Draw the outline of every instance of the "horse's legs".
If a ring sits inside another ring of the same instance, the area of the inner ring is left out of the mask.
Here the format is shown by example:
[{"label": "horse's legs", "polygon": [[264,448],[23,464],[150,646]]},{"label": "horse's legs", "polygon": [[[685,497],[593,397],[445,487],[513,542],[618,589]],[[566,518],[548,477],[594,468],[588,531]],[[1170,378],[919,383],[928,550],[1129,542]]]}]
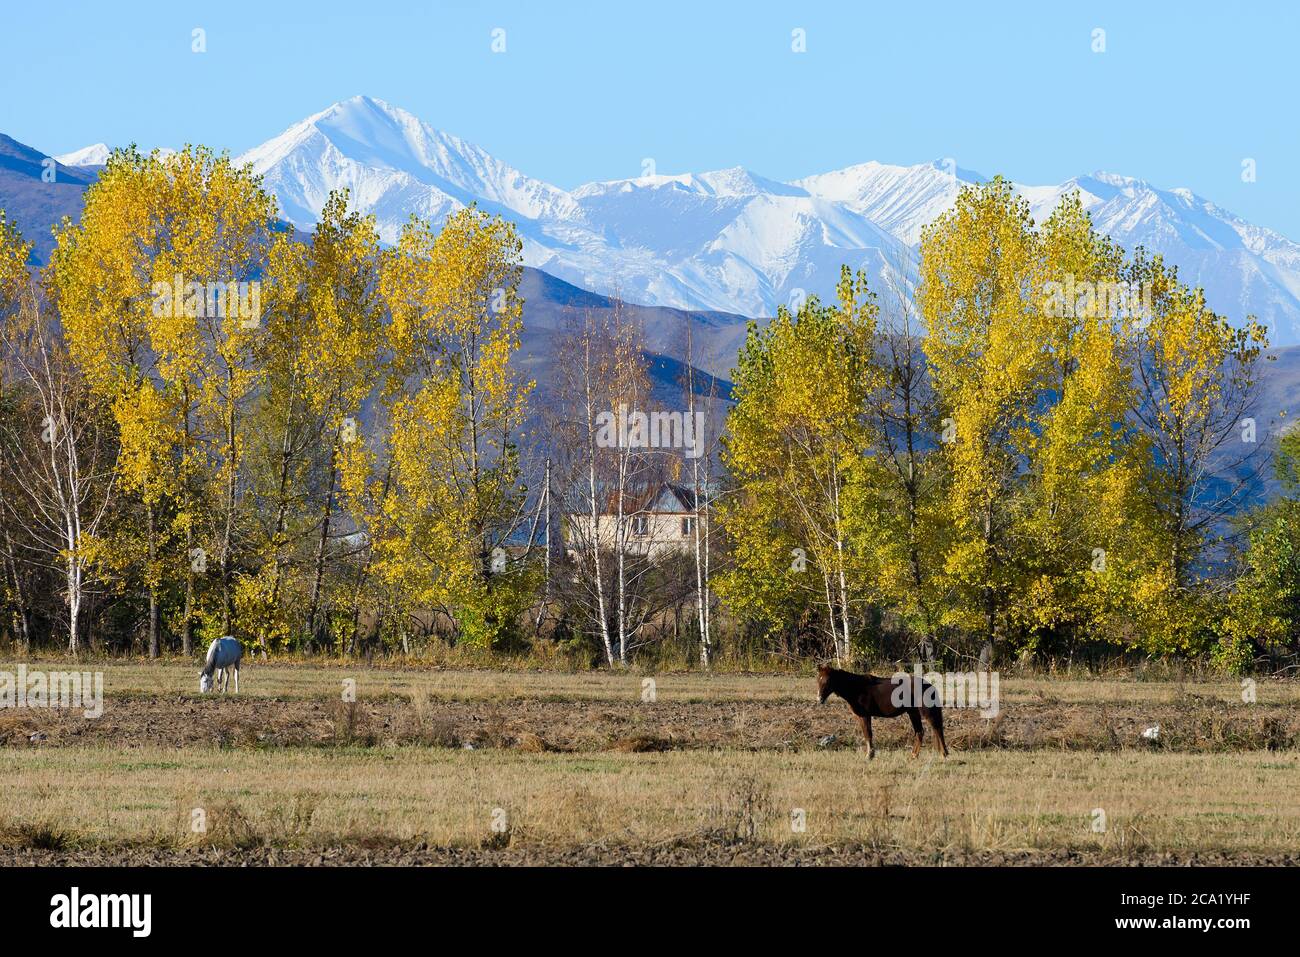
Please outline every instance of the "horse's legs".
[{"label": "horse's legs", "polygon": [[238,694],[239,692],[239,667],[237,663],[234,667],[235,693]]},{"label": "horse's legs", "polygon": [[934,731],[936,738],[936,748],[945,758],[949,755],[944,735],[942,712],[939,708],[924,708],[923,714]]},{"label": "horse's legs", "polygon": [[912,754],[913,758],[918,757],[921,747],[923,739],[923,727],[920,714],[918,709],[912,708],[907,711],[914,733],[914,742]]},{"label": "horse's legs", "polygon": [[867,743],[868,755],[869,760],[874,758],[875,754],[870,716],[859,715],[855,715],[861,727]]}]

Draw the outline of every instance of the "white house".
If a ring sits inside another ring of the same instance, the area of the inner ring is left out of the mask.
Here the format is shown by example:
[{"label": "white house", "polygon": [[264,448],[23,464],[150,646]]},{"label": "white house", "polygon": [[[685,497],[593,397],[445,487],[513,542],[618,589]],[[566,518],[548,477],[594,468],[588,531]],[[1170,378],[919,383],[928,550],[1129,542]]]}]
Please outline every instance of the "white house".
[{"label": "white house", "polygon": [[[628,554],[648,555],[652,560],[675,552],[686,553],[694,549],[695,524],[697,520],[694,490],[689,486],[663,482],[641,491],[625,491],[623,495],[623,520],[625,533],[622,537]],[[605,493],[602,502],[602,511],[597,520],[597,528],[602,548],[614,550],[616,546],[619,509],[617,490]],[[591,514],[571,513],[568,517],[571,550],[576,542],[589,543],[592,539],[592,518]],[[705,490],[700,489],[700,510],[705,506]]]}]

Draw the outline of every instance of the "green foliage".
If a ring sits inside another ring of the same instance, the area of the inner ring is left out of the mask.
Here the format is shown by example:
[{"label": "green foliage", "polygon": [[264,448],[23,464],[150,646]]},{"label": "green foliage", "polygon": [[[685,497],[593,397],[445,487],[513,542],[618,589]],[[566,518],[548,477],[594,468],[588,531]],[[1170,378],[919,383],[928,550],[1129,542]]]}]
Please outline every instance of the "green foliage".
[{"label": "green foliage", "polygon": [[1221,630],[1231,648],[1240,648],[1244,642],[1253,641],[1263,646],[1294,648],[1300,640],[1300,501],[1288,498],[1278,501],[1264,511],[1262,518],[1249,536],[1249,545],[1244,558],[1244,569],[1231,598]]}]

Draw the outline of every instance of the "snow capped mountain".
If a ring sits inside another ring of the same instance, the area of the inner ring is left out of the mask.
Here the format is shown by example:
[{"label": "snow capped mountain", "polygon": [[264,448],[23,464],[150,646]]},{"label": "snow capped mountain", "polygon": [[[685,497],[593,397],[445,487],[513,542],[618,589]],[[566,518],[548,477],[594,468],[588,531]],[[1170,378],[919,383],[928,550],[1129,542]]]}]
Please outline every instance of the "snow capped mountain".
[{"label": "snow capped mountain", "polygon": [[814,197],[798,186],[777,183],[740,168],[678,176],[656,176],[587,185],[572,192],[586,218],[608,245],[604,254],[580,266],[560,254],[539,267],[590,288],[614,278],[627,298],[684,308],[697,307],[755,315],[768,315],[798,292],[825,294],[833,290],[842,263],[865,268],[876,281],[894,265],[906,263],[910,255],[902,243],[866,218],[841,205]]},{"label": "snow capped mountain", "polygon": [[639,188],[667,189],[715,197],[748,197],[764,193],[795,196],[807,196],[807,192],[799,187],[780,183],[760,176],[742,167],[697,174],[684,174],[673,176],[657,175],[589,184],[573,190],[573,195],[579,199],[618,193],[628,194]]},{"label": "snow capped mountain", "polygon": [[474,145],[430,127],[411,114],[370,97],[358,96],[335,105],[298,123],[279,136],[237,157],[238,163],[251,163],[280,201],[286,218],[303,228],[313,225],[331,190],[347,187],[360,208],[375,213],[386,240],[393,240],[412,212],[437,220],[453,210],[476,200],[530,220],[566,220],[578,212],[569,194],[515,170]]},{"label": "snow capped mountain", "polygon": [[[106,165],[112,149],[102,142],[70,152],[52,157],[60,164],[70,167],[97,167]],[[159,147],[157,151],[160,157],[165,159],[175,154],[177,150],[167,147]],[[141,150],[146,153],[149,151]]]},{"label": "snow capped mountain", "polygon": [[100,166],[106,164],[110,151],[109,147],[102,142],[70,152],[52,157],[60,164],[71,167]]},{"label": "snow capped mountain", "polygon": [[[650,305],[769,315],[799,291],[832,298],[841,263],[867,270],[874,283],[913,267],[922,227],[951,206],[963,184],[985,182],[985,177],[945,160],[905,167],[870,162],[781,184],[740,167],[712,172],[660,175],[589,184],[567,191],[527,176],[474,145],[435,129],[409,113],[370,97],[354,97],[306,119],[237,159],[251,163],[278,198],[286,218],[303,228],[312,227],[331,189],[348,187],[358,208],[376,216],[382,238],[391,243],[412,212],[436,222],[471,202],[509,217],[519,225],[526,263],[584,288]],[[1188,282],[1204,286],[1209,304],[1237,321],[1252,313],[1273,329],[1275,343],[1300,342],[1300,246],[1270,230],[1257,227],[1187,190],[1158,188],[1141,180],[1097,172],[1056,185],[1016,187],[1040,222],[1062,196],[1077,189],[1099,228],[1130,249],[1140,244],[1165,256]]]},{"label": "snow capped mountain", "polygon": [[795,184],[822,198],[843,204],[864,215],[911,246],[919,243],[921,229],[953,204],[963,184],[985,182],[985,177],[957,167],[952,161],[939,160],[931,163],[907,167],[882,164],[874,161],[798,180]]},{"label": "snow capped mountain", "polygon": [[1035,196],[1022,188],[1038,221],[1046,217],[1059,196],[1077,189],[1097,228],[1130,249],[1140,245],[1177,265],[1183,281],[1204,287],[1210,306],[1236,320],[1252,314],[1268,326],[1276,343],[1300,342],[1300,246],[1275,232],[1252,224],[1183,188],[1162,189],[1135,178],[1101,172],[1077,178]]},{"label": "snow capped mountain", "polygon": [[[1161,189],[1139,179],[1100,172],[1047,187],[1015,184],[1016,191],[1028,202],[1035,221],[1043,222],[1064,196],[1077,190],[1096,227],[1130,250],[1140,245],[1177,265],[1185,282],[1204,287],[1210,306],[1238,321],[1251,313],[1271,328],[1276,343],[1300,342],[1300,246],[1275,232],[1252,224],[1185,189]],[[873,162],[799,180],[795,183],[824,198],[840,202],[865,215],[911,245],[919,243],[921,228],[951,206],[962,184],[984,182],[985,178],[942,161],[910,167],[888,166]]]},{"label": "snow capped mountain", "polygon": [[525,262],[583,287],[648,304],[765,314],[796,291],[832,291],[841,261],[865,265],[877,278],[890,257],[905,261],[907,254],[901,243],[861,215],[811,196],[803,189],[765,179],[742,169],[591,184],[570,193],[526,176],[470,143],[434,129],[405,111],[370,97],[353,97],[295,124],[282,134],[236,159],[251,164],[278,198],[285,218],[304,229],[314,224],[331,190],[347,187],[359,209],[375,214],[382,238],[392,243],[412,212],[436,222],[470,202],[509,216],[520,226]]}]

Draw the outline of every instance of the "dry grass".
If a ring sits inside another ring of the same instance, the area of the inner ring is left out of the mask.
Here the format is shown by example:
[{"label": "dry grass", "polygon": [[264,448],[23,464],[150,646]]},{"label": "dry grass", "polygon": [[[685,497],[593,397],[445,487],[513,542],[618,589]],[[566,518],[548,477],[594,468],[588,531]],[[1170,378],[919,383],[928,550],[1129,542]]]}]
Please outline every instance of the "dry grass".
[{"label": "dry grass", "polygon": [[[642,674],[470,671],[249,662],[239,698],[198,697],[193,665],[126,662],[101,665],[108,695],[102,718],[47,710],[0,711],[0,844],[8,854],[77,854],[88,848],[155,848],[171,855],[316,853],[316,849],[454,848],[476,855],[544,849],[579,864],[590,847],[623,848],[624,859],[641,860],[687,841],[710,847],[765,848],[775,853],[855,846],[880,859],[962,860],[977,855],[1084,855],[1089,861],[1216,854],[1236,860],[1297,853],[1300,834],[1300,683],[1260,681],[1249,705],[1236,681],[1158,682],[1128,676],[1093,680],[1003,679],[997,720],[964,709],[946,715],[953,758],[910,760],[905,720],[876,723],[880,758],[867,762],[844,704],[816,708],[808,675],[656,674],[655,701],[645,701]],[[1162,726],[1158,745],[1143,742],[1140,731],[1152,722]],[[342,700],[343,679],[356,679],[356,702]],[[194,808],[202,808],[207,828],[193,830]]]},{"label": "dry grass", "polygon": [[[389,748],[255,750],[137,750],[128,755],[103,747],[0,752],[0,843],[28,847],[38,840],[68,843],[250,846],[419,841],[436,845],[650,843],[715,836],[738,841],[853,843],[945,853],[1075,849],[1122,857],[1153,852],[1285,853],[1300,847],[1300,757],[1294,752],[1215,756],[1150,753],[1113,754],[992,752],[940,761],[887,752],[870,764],[855,752],[763,753],[709,752],[566,754]],[[193,808],[205,808],[209,830],[196,835],[190,827]],[[790,823],[799,808],[807,828],[799,834]],[[1105,812],[1105,830],[1094,831],[1095,808]]]}]

